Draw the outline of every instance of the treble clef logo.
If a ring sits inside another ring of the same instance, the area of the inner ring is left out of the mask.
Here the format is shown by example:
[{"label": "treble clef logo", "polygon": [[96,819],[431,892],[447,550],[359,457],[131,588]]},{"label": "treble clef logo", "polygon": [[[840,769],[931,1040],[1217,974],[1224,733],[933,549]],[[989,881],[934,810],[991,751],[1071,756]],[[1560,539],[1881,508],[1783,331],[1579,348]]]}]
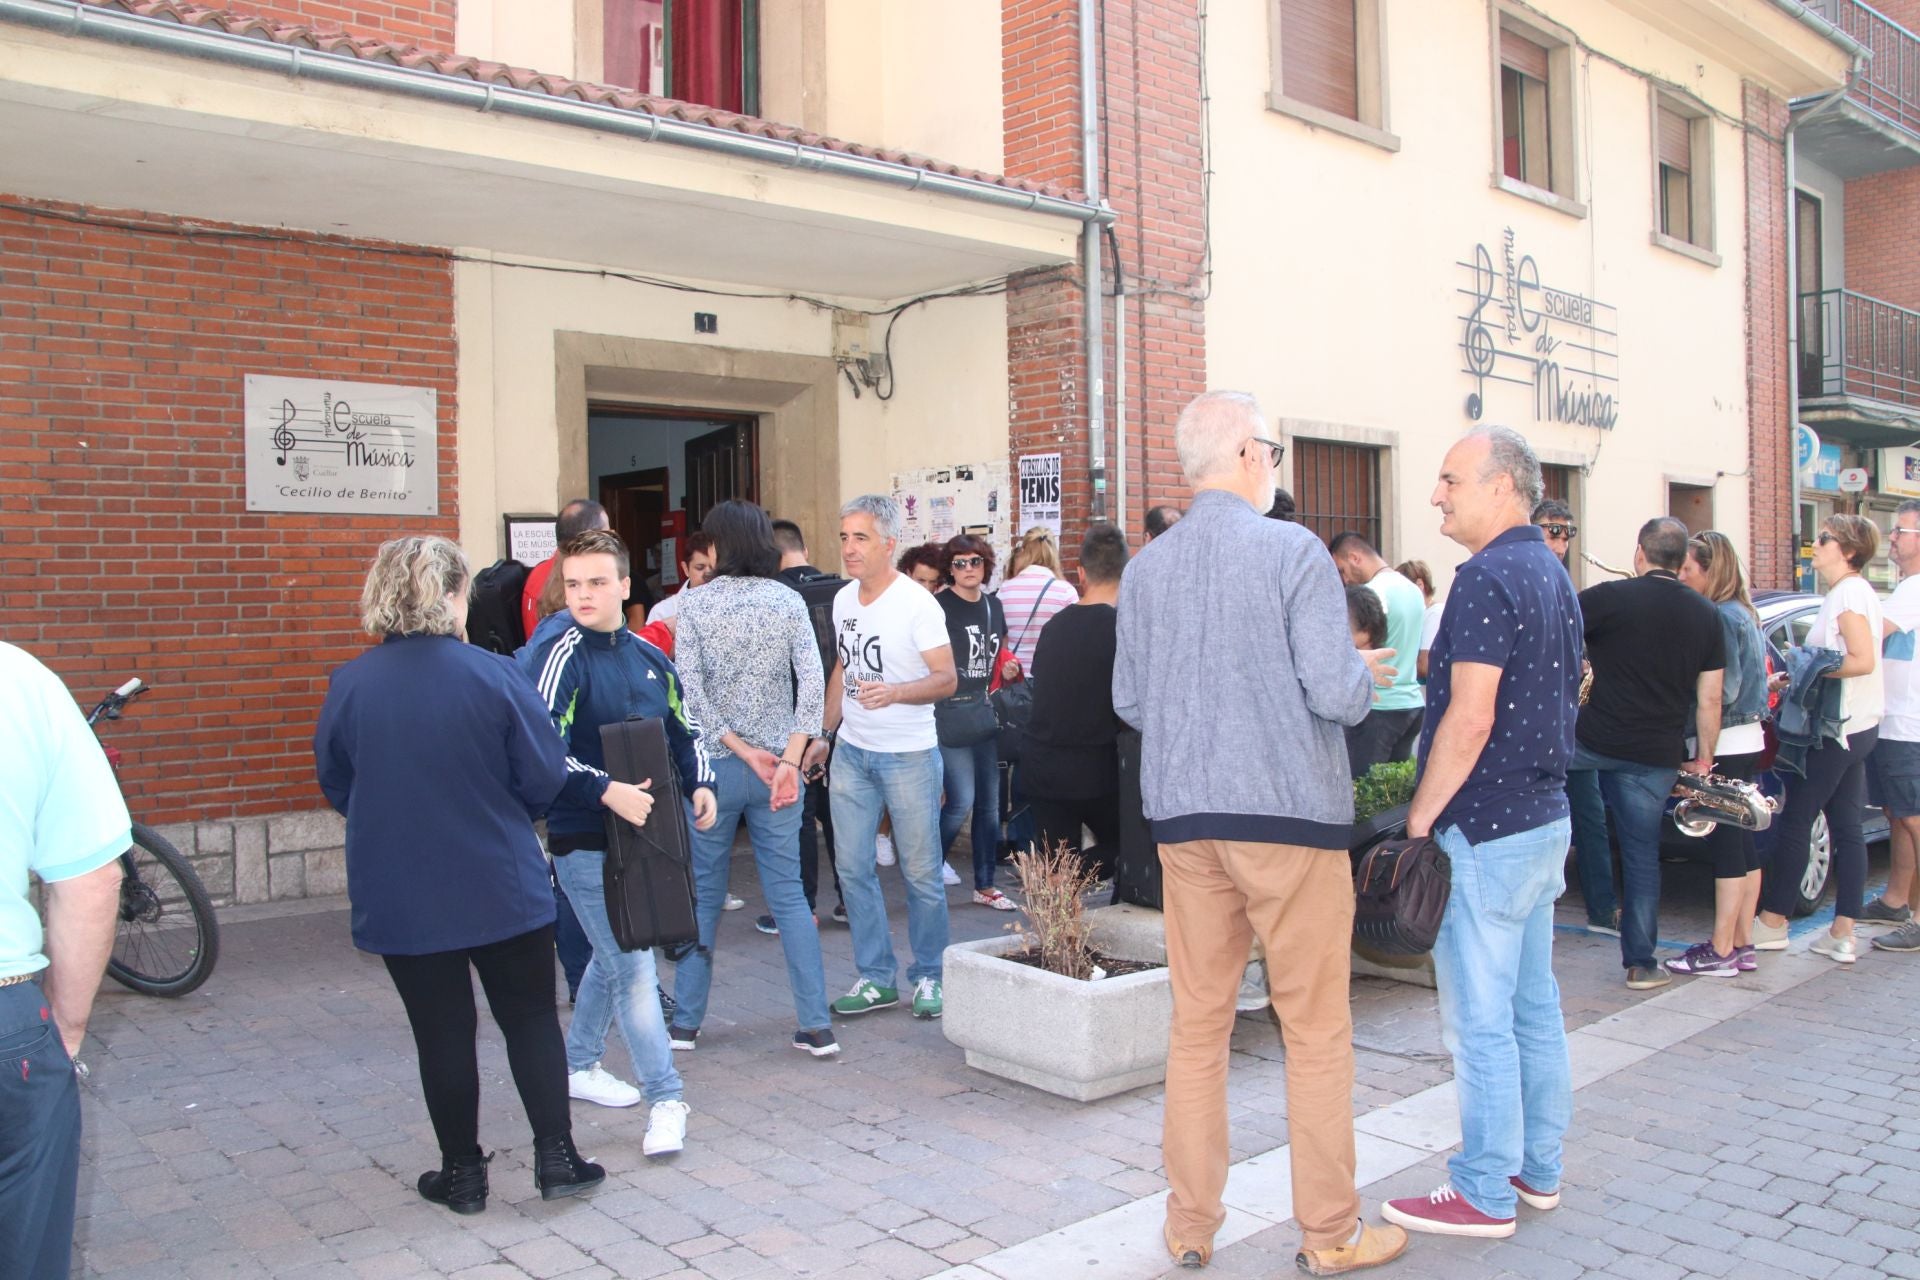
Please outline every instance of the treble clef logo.
[{"label": "treble clef logo", "polygon": [[1474,280],[1474,303],[1464,321],[1463,349],[1467,372],[1475,378],[1475,391],[1466,398],[1465,411],[1470,420],[1479,420],[1484,408],[1484,385],[1495,364],[1496,352],[1490,330],[1480,320],[1481,313],[1493,299],[1497,279],[1489,250],[1483,245],[1475,245]]},{"label": "treble clef logo", "polygon": [[284,398],[280,409],[282,416],[281,422],[275,428],[272,435],[272,444],[278,451],[277,465],[286,466],[288,451],[297,445],[297,438],[290,426],[297,415],[293,401]]}]

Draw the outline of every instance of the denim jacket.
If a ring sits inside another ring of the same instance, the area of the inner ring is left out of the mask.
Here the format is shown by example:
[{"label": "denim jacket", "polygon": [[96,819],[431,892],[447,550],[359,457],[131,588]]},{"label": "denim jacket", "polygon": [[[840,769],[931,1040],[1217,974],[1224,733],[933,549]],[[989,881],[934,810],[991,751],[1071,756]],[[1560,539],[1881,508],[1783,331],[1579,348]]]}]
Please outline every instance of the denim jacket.
[{"label": "denim jacket", "polygon": [[1826,678],[1841,665],[1844,655],[1838,650],[1820,647],[1797,647],[1788,652],[1789,687],[1781,700],[1776,719],[1777,738],[1776,767],[1805,777],[1805,756],[1823,739],[1829,738],[1844,742],[1844,727],[1840,712],[1841,689],[1839,680]]},{"label": "denim jacket", "polygon": [[1763,641],[1752,611],[1737,600],[1718,604],[1725,640],[1726,667],[1723,684],[1722,729],[1758,722],[1764,718],[1767,710],[1767,678]]}]

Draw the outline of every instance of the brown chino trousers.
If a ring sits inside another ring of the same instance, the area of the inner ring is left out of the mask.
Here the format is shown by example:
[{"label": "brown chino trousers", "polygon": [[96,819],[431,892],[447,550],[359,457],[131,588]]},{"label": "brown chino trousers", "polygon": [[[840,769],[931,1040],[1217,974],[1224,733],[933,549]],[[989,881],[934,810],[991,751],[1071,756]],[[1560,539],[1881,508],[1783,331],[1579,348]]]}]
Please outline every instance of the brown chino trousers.
[{"label": "brown chino trousers", "polygon": [[1227,1080],[1236,995],[1255,935],[1264,943],[1272,1005],[1280,1020],[1286,1052],[1286,1098],[1294,1209],[1306,1249],[1329,1247],[1351,1240],[1359,1216],[1352,1107],[1354,1067],[1349,992],[1353,889],[1346,851],[1264,843],[1205,840],[1159,845],[1163,874],[1163,904],[1173,1002],[1162,1150],[1170,1189],[1166,1227],[1169,1238],[1188,1246],[1208,1245],[1224,1219],[1223,1196],[1229,1154]]}]

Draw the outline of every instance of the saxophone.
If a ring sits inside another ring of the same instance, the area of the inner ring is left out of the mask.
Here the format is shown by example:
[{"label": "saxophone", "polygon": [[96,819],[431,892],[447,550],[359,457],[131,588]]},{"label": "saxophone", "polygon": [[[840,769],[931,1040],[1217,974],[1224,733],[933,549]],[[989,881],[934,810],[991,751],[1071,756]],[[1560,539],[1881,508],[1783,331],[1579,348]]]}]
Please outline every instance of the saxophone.
[{"label": "saxophone", "polygon": [[1716,774],[1698,775],[1681,772],[1672,793],[1680,798],[1671,815],[1676,826],[1685,836],[1704,838],[1723,822],[1752,831],[1766,830],[1781,807],[1779,798],[1764,796],[1756,784]]}]

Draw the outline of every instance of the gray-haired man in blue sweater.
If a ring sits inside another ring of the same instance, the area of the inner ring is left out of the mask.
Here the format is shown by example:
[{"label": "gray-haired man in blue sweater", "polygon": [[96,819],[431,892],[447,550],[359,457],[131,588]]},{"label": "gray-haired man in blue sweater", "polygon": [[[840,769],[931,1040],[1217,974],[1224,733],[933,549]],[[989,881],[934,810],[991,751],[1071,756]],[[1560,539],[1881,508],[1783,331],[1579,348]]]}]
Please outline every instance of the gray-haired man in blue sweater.
[{"label": "gray-haired man in blue sweater", "polygon": [[1162,862],[1165,923],[1174,1005],[1166,1087],[1163,1152],[1170,1188],[1164,1239],[1176,1262],[1204,1266],[1225,1213],[1221,1199],[1228,1167],[1227,1070],[1238,985],[1256,932],[1266,948],[1272,999],[1285,1039],[1294,1208],[1304,1239],[1298,1263],[1312,1274],[1337,1274],[1390,1261],[1406,1248],[1405,1231],[1361,1222],[1352,1121],[1353,1053],[1348,994],[1354,898],[1347,849],[1353,806],[1343,729],[1365,717],[1390,649],[1358,653],[1350,638],[1343,587],[1324,545],[1303,525],[1266,519],[1282,452],[1251,395],[1214,391],[1192,401],[1175,424],[1176,449],[1195,498],[1182,520],[1142,549],[1126,568],[1121,587],[1113,694],[1117,714],[1142,732],[1141,795]]}]

